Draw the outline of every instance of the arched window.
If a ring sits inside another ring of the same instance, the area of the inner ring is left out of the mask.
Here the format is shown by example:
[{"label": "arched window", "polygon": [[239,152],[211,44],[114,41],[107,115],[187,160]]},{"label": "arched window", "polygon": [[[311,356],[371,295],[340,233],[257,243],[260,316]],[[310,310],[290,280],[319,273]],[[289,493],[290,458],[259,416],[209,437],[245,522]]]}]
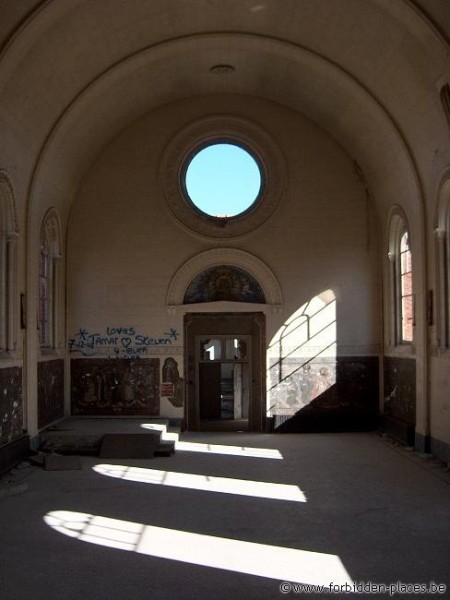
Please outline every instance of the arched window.
[{"label": "arched window", "polygon": [[48,348],[53,348],[57,346],[58,334],[58,298],[59,280],[58,265],[60,257],[60,231],[59,220],[55,210],[51,209],[45,215],[41,229],[40,249],[39,262],[39,339],[41,347]]},{"label": "arched window", "polygon": [[393,340],[396,345],[405,344],[411,344],[413,340],[414,320],[414,298],[413,289],[412,256],[410,244],[410,236],[405,218],[400,214],[395,214],[391,220],[389,257],[391,262],[392,299],[393,317],[392,321],[393,325]]},{"label": "arched window", "polygon": [[10,351],[14,349],[14,304],[15,282],[15,259],[17,230],[12,186],[4,173],[0,172],[0,351]]},{"label": "arched window", "polygon": [[407,230],[404,230],[400,239],[398,272],[399,286],[399,338],[401,342],[412,342],[413,338],[413,304],[412,281],[412,265],[411,252],[409,242],[409,234]]}]

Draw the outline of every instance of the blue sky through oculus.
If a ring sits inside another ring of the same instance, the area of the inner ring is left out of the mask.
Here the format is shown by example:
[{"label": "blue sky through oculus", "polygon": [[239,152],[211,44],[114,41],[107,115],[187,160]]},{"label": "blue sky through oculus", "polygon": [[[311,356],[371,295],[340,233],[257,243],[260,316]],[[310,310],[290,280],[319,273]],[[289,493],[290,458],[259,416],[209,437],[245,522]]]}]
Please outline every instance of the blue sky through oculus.
[{"label": "blue sky through oculus", "polygon": [[189,164],[186,173],[186,188],[191,200],[200,210],[209,215],[219,217],[230,217],[238,215],[248,209],[257,198],[261,187],[261,173],[255,160],[247,151],[237,145],[226,143],[220,143],[208,146],[196,154]]}]

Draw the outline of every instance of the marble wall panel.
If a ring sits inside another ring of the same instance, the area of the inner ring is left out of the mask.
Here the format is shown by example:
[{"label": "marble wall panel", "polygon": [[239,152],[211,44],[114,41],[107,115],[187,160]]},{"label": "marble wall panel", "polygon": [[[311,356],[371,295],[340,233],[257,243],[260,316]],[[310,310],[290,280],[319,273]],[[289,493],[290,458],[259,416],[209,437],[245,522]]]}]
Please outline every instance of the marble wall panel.
[{"label": "marble wall panel", "polygon": [[41,429],[47,426],[57,420],[64,417],[64,361],[61,359],[57,359],[38,363],[38,428]]},{"label": "marble wall panel", "polygon": [[22,371],[21,367],[9,367],[0,369],[0,446],[4,444],[8,443],[21,436],[23,432],[23,414],[22,391]]}]

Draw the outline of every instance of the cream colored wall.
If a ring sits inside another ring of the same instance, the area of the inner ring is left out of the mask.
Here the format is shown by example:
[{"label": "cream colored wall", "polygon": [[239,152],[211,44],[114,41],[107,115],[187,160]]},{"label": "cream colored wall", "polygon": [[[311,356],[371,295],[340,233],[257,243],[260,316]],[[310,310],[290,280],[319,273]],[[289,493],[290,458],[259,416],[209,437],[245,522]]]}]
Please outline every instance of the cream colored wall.
[{"label": "cream colored wall", "polygon": [[[436,440],[443,442],[450,446],[450,384],[449,380],[450,364],[450,356],[447,351],[446,355],[439,357],[433,357],[430,362],[430,366],[431,396],[433,399],[430,410],[430,416],[432,437]],[[450,452],[447,448],[448,460],[450,463]]]},{"label": "cream colored wall", "polygon": [[[36,434],[36,361],[41,360],[35,324],[37,309],[37,263],[40,225],[46,210],[55,206],[61,218],[63,246],[68,213],[81,174],[86,173],[75,204],[71,229],[68,328],[64,331],[64,292],[61,288],[61,346],[54,355],[63,356],[66,341],[81,325],[109,325],[118,315],[149,330],[182,324],[182,315],[167,315],[163,296],[171,276],[187,258],[215,246],[211,240],[192,237],[172,223],[160,195],[156,169],[163,147],[181,126],[209,111],[245,114],[271,130],[289,163],[289,187],[285,203],[269,222],[247,238],[227,244],[255,254],[274,271],[282,288],[285,306],[279,314],[268,313],[268,339],[303,300],[331,285],[337,293],[340,352],[370,354],[378,345],[378,294],[382,286],[375,278],[374,237],[362,238],[362,223],[373,219],[363,200],[363,190],[352,170],[351,158],[355,157],[363,170],[376,207],[381,241],[378,256],[387,274],[388,217],[393,204],[403,208],[411,228],[415,270],[416,326],[413,355],[417,362],[418,431],[450,444],[450,422],[445,416],[449,378],[448,361],[426,321],[427,290],[432,290],[437,304],[440,280],[436,262],[434,231],[441,181],[450,163],[449,129],[439,99],[439,88],[449,80],[448,58],[449,16],[447,0],[390,1],[386,0],[349,1],[345,11],[330,11],[330,0],[311,0],[309,8],[290,0],[281,12],[275,0],[255,12],[239,0],[230,1],[230,6],[191,10],[174,0],[128,3],[112,0],[105,5],[81,0],[50,2],[3,0],[0,23],[0,167],[12,185],[18,224],[15,314],[16,346],[13,362],[24,366],[24,394],[28,412],[24,426]],[[222,90],[263,96],[300,111],[323,126],[351,155],[350,159],[319,130],[276,104],[209,96]],[[130,127],[129,123],[154,107],[195,93],[209,94],[164,108]],[[208,72],[211,65],[225,61],[238,67],[231,78],[221,79]],[[91,160],[123,126],[130,128],[105,150],[99,162],[87,173]],[[28,330],[19,329],[19,293],[26,294]],[[386,323],[390,312],[387,275],[383,283]],[[397,356],[386,334],[384,353]],[[135,215],[120,206],[134,207]]]},{"label": "cream colored wall", "polygon": [[[108,146],[84,178],[73,206],[69,228],[68,257],[68,332],[73,358],[92,353],[90,348],[80,348],[80,329],[105,336],[115,328],[133,328],[133,332],[156,339],[166,339],[172,329],[181,334],[176,341],[146,348],[145,357],[173,354],[183,366],[183,313],[167,314],[166,295],[171,279],[184,262],[199,253],[212,248],[223,247],[242,249],[263,261],[275,275],[281,287],[284,303],[279,314],[267,314],[267,342],[287,318],[305,302],[327,289],[332,289],[337,297],[337,329],[338,353],[352,356],[377,354],[379,350],[376,249],[371,223],[371,211],[351,160],[331,138],[305,118],[276,104],[253,98],[229,97],[187,100],[162,108],[131,126]],[[207,114],[236,114],[256,122],[272,135],[284,156],[288,172],[286,193],[274,215],[257,230],[241,239],[217,241],[189,233],[174,221],[165,204],[158,177],[158,166],[165,147],[181,126]],[[118,338],[112,346],[95,346],[95,356],[127,356],[126,342]]]}]

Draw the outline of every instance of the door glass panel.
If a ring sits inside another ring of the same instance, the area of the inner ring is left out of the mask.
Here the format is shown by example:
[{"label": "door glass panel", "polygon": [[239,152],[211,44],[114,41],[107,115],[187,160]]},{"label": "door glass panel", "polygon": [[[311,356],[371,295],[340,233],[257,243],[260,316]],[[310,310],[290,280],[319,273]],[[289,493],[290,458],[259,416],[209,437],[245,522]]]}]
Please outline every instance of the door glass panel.
[{"label": "door glass panel", "polygon": [[221,402],[221,419],[234,419],[234,388],[233,369],[234,365],[231,363],[221,363],[221,370],[220,394]]},{"label": "door glass panel", "polygon": [[245,340],[238,338],[229,338],[225,340],[225,359],[230,360],[247,360],[247,344]]},{"label": "door glass panel", "polygon": [[238,363],[233,365],[233,398],[234,402],[233,407],[234,419],[247,419],[249,414],[249,367],[248,363]]},{"label": "door glass panel", "polygon": [[212,361],[217,360],[221,360],[221,354],[222,356],[221,347],[221,339],[202,339],[200,342],[200,359],[206,361],[210,360]]}]

